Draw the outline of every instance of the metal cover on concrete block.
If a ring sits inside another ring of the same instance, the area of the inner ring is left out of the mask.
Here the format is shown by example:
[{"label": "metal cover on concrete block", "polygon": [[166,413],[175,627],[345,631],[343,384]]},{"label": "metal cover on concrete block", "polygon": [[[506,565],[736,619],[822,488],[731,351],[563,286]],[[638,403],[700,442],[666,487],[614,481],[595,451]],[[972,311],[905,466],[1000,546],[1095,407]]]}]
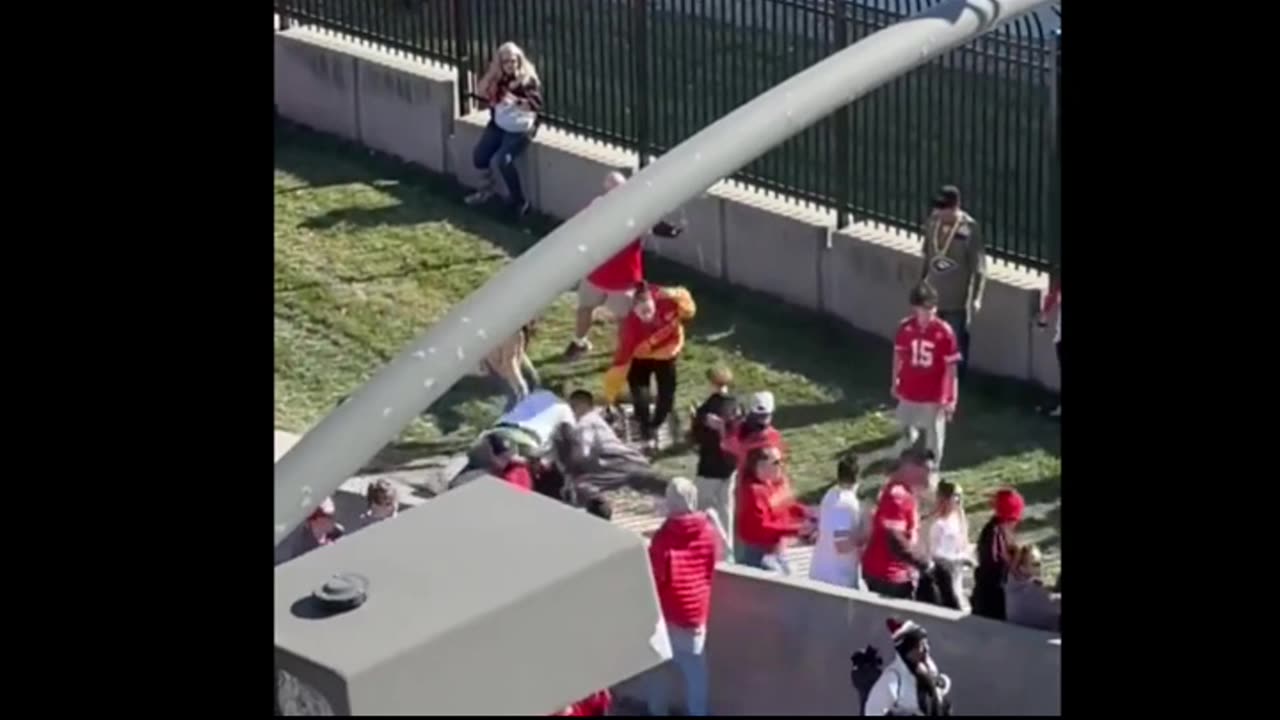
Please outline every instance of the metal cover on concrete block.
[{"label": "metal cover on concrete block", "polygon": [[428,66],[410,67],[385,62],[357,59],[357,102],[361,143],[370,147],[418,164],[437,172],[447,172],[449,168],[448,138],[452,131],[456,90],[454,81],[439,70]]},{"label": "metal cover on concrete block", "polygon": [[[324,697],[336,714],[547,714],[582,697],[653,667],[669,655],[644,545],[639,537],[556,501],[492,480],[479,480],[387,521],[275,568],[276,667],[303,681]],[[355,610],[318,618],[310,593],[339,572],[361,574],[369,580],[368,600]]]},{"label": "metal cover on concrete block", "polygon": [[275,101],[279,114],[304,125],[351,140],[359,140],[355,86],[355,58],[308,36],[302,31],[276,32],[274,55]]}]

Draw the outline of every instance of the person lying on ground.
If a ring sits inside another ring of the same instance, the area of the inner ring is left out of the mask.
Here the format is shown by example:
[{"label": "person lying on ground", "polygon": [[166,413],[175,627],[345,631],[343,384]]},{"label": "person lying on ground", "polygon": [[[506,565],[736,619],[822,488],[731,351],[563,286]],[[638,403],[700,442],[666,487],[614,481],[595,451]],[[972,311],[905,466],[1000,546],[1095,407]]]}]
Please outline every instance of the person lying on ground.
[{"label": "person lying on ground", "polygon": [[490,470],[494,475],[515,486],[527,491],[533,491],[533,480],[527,462],[521,457],[513,444],[503,435],[499,433],[492,433],[486,436],[486,441],[491,454]]},{"label": "person lying on ground", "polygon": [[1042,569],[1042,556],[1036,545],[1024,545],[1015,552],[1005,586],[1005,604],[1007,621],[1013,624],[1053,632],[1060,631],[1060,594],[1049,590],[1044,585],[1041,577]]},{"label": "person lying on ground", "polygon": [[[635,287],[646,280],[643,268],[643,237],[638,237],[582,280],[577,289],[577,308],[575,334],[565,351],[565,359],[574,360],[590,351],[591,345],[588,336],[595,310],[603,306],[616,320],[621,320],[630,312]],[[651,234],[659,237],[676,238],[683,232],[683,227],[663,221],[651,228]],[[613,171],[604,176],[604,194],[627,182],[621,172]]]},{"label": "person lying on ground", "polygon": [[619,438],[596,404],[594,396],[588,391],[580,389],[572,392],[569,397],[569,404],[576,422],[562,425],[556,448],[556,457],[566,480],[567,491],[574,492],[611,488],[641,477],[649,478],[656,476],[651,464],[645,455]]},{"label": "person lying on ground", "polygon": [[[677,384],[677,361],[685,343],[685,324],[696,315],[696,304],[688,291],[680,287],[662,287],[639,282],[636,286],[631,311],[619,325],[617,346],[611,365],[604,377],[604,400],[607,405],[614,405],[625,383],[630,389],[636,419],[640,425],[640,434],[648,450],[657,450],[657,430],[665,423],[674,406]],[[649,402],[651,381],[656,380],[658,396],[651,412]]]}]

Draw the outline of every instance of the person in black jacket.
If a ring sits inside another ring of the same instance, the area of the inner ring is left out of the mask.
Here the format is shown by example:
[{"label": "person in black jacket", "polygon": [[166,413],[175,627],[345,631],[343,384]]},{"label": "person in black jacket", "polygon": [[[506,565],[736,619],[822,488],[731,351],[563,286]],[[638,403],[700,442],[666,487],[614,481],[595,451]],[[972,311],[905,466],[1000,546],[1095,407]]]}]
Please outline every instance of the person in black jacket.
[{"label": "person in black jacket", "polygon": [[1014,534],[1025,507],[1024,499],[1013,489],[1005,488],[997,492],[994,499],[994,514],[981,530],[977,544],[978,564],[974,574],[974,590],[971,600],[973,614],[999,620],[1005,620],[1005,596],[1004,585],[1016,547]]}]

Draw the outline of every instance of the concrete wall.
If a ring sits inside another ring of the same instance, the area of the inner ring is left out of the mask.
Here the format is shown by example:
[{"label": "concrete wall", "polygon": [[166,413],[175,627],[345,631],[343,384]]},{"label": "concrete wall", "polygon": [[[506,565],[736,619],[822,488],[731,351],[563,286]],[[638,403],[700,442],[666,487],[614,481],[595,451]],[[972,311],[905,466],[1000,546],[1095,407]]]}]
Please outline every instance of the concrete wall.
[{"label": "concrete wall", "polygon": [[[921,239],[917,236],[861,223],[836,231],[834,213],[755,191],[737,182],[722,182],[673,214],[689,226],[680,239],[652,242],[650,249],[660,255],[736,285],[771,294],[794,305],[831,314],[854,326],[887,338],[908,311],[906,296],[919,274]],[[478,178],[470,154],[488,119],[484,112],[458,118],[453,70],[444,66],[412,62],[305,30],[293,29],[276,34],[276,103],[281,116],[455,176],[465,185],[474,186]],[[973,326],[972,367],[992,374],[1035,381],[1055,390],[1059,384],[1051,333],[1033,330],[1034,311],[1048,278],[998,261],[994,265],[983,310]],[[635,153],[545,127],[518,163],[527,196],[535,208],[553,217],[569,218],[598,195],[606,171],[637,165]]]},{"label": "concrete wall", "polygon": [[[932,652],[939,667],[954,683],[952,699],[957,715],[1061,715],[1061,641],[1054,635],[917,604],[886,600],[865,593],[822,586],[808,581],[776,578],[756,570],[722,565],[716,572],[706,650],[710,673],[710,709],[712,715],[858,715],[859,699],[849,682],[850,654],[872,643],[886,659],[892,657],[885,621],[887,617],[910,618],[928,629]],[[654,674],[669,678],[675,702],[683,702],[683,694],[670,663],[616,686],[618,695],[642,701]]]}]

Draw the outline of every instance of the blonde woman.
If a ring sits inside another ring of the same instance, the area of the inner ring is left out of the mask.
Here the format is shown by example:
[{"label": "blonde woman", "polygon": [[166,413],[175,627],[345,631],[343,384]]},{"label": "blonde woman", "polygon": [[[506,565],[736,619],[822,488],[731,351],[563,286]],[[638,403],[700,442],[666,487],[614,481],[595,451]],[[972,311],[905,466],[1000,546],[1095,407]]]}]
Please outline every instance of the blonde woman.
[{"label": "blonde woman", "polygon": [[491,164],[497,158],[497,165],[509,192],[509,203],[518,218],[529,212],[529,204],[524,195],[515,161],[527,149],[537,129],[542,102],[541,87],[536,69],[517,45],[508,41],[499,47],[486,71],[477,84],[477,93],[490,107],[490,120],[473,152],[473,162],[481,177],[481,188],[465,198],[467,203],[473,205],[484,203],[495,195],[495,187]]},{"label": "blonde woman", "polygon": [[944,480],[938,484],[936,510],[926,520],[922,535],[929,557],[937,563],[945,563],[951,588],[936,588],[938,604],[962,610],[968,610],[963,585],[963,577],[967,570],[976,564],[974,550],[969,538],[969,527],[963,504],[962,490],[956,483]]},{"label": "blonde woman", "polygon": [[1054,632],[1060,629],[1060,595],[1046,588],[1041,578],[1042,566],[1041,551],[1034,545],[1027,545],[1019,548],[1014,552],[1009,574],[1004,586],[1006,613],[1006,620],[1014,624]]}]

